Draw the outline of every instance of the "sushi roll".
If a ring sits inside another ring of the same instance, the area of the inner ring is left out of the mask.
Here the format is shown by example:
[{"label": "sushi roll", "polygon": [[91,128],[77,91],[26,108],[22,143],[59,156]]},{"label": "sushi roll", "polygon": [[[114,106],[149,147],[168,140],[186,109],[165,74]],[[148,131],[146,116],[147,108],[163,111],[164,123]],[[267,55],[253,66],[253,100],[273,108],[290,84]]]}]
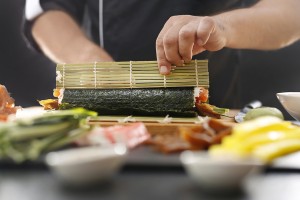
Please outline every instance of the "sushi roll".
[{"label": "sushi roll", "polygon": [[59,99],[58,101],[61,109],[66,109],[76,107],[81,107],[98,112],[101,115],[123,115],[156,116],[167,116],[193,117],[197,115],[195,103],[206,102],[208,98],[208,91],[202,87],[175,87],[173,88],[141,88],[109,89],[63,89],[55,90],[54,95]]}]

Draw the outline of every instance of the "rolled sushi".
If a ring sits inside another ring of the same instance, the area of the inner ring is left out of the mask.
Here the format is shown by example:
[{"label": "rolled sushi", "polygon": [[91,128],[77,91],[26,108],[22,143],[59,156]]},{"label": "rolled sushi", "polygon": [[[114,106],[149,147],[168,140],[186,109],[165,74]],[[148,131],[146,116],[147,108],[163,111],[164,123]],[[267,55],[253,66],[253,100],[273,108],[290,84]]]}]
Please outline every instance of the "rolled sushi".
[{"label": "rolled sushi", "polygon": [[171,116],[192,117],[197,115],[195,103],[206,102],[207,100],[208,93],[206,89],[201,87],[176,87],[172,88],[141,88],[109,89],[64,89],[56,90],[55,94],[59,99],[60,109],[67,109],[75,107],[81,107],[98,112],[99,115],[117,115],[162,116],[170,115]]}]

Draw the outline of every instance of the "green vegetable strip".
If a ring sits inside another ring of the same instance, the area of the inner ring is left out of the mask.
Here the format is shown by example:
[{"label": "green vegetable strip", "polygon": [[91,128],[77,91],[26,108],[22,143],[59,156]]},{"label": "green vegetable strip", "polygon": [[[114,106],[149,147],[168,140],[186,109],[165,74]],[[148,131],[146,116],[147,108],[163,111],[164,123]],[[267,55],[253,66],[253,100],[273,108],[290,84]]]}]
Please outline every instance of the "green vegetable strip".
[{"label": "green vegetable strip", "polygon": [[63,95],[62,104],[64,108],[81,107],[98,112],[101,115],[130,115],[153,116],[163,116],[167,115],[174,116],[195,116],[194,103],[194,87],[183,87],[181,88],[167,88],[127,89],[129,88],[123,89],[65,89]]},{"label": "green vegetable strip", "polygon": [[48,150],[54,150],[58,148],[62,147],[71,143],[77,139],[78,139],[83,136],[87,134],[90,129],[89,125],[88,127],[84,127],[73,130],[68,133],[67,137],[63,137],[52,143],[45,149]]},{"label": "green vegetable strip", "polygon": [[48,125],[49,124],[35,126],[21,127],[16,127],[11,129],[10,131],[9,138],[14,141],[18,141],[22,140],[31,139],[32,137],[36,137],[36,138],[45,136],[50,135],[54,133],[62,133],[66,131],[67,130],[72,129],[73,126],[74,128],[76,121],[75,123],[73,119],[73,123],[72,121],[67,121],[60,123]]},{"label": "green vegetable strip", "polygon": [[27,119],[23,119],[13,122],[9,122],[4,124],[0,124],[0,158],[9,158],[17,162],[21,162],[28,159],[33,160],[37,158],[41,153],[58,148],[70,143],[84,134],[89,130],[89,126],[84,123],[87,116],[96,116],[97,113],[80,108],[71,110],[50,112],[36,118]]},{"label": "green vegetable strip", "polygon": [[217,113],[222,115],[227,113],[229,110],[230,109],[225,108],[221,108],[214,106],[213,107],[213,111]]}]

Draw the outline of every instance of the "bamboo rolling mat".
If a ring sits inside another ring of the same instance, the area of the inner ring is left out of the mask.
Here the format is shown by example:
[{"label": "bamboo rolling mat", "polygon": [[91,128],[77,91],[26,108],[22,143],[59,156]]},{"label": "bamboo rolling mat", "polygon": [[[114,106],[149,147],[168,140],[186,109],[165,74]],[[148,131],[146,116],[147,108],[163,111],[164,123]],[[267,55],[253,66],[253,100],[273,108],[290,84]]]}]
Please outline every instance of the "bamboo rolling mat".
[{"label": "bamboo rolling mat", "polygon": [[58,64],[56,68],[57,77],[56,78],[56,88],[82,89],[86,89],[90,88],[95,89],[122,88],[142,88],[175,87],[192,87],[201,86],[207,88],[209,87],[208,60],[194,60],[189,63],[186,63],[182,66],[173,66],[171,70],[171,74],[166,76],[164,75],[160,75],[158,69],[158,65],[156,61],[137,61],[115,62],[99,62],[80,64]]}]

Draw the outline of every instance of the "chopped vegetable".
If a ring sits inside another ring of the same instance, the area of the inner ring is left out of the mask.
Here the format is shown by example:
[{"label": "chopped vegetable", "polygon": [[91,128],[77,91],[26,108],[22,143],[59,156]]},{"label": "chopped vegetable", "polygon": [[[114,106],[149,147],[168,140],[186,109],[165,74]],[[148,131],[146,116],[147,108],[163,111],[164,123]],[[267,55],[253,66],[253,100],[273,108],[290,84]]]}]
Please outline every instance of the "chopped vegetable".
[{"label": "chopped vegetable", "polygon": [[85,121],[88,116],[96,116],[98,113],[79,108],[75,109],[62,111],[53,111],[45,113],[41,116],[28,119],[19,119],[6,123],[0,125],[0,157],[12,159],[17,162],[21,162],[25,160],[35,160],[42,153],[51,150],[56,149],[68,144],[82,136],[91,128],[86,125]]}]

